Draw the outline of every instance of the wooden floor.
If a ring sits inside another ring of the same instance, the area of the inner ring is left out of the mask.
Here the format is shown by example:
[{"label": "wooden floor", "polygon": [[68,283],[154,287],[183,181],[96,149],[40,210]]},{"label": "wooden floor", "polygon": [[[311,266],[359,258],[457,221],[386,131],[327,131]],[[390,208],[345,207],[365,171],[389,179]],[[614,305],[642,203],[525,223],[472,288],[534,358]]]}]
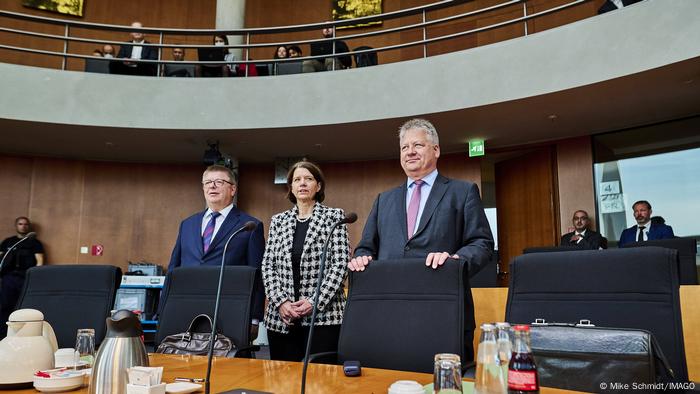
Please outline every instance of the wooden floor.
[{"label": "wooden floor", "polygon": [[[686,359],[690,381],[700,381],[700,286],[680,286],[680,297]],[[477,328],[474,337],[474,348],[477,349],[480,332],[479,326],[483,323],[504,321],[508,288],[472,288],[472,294],[475,306],[475,318]]]}]

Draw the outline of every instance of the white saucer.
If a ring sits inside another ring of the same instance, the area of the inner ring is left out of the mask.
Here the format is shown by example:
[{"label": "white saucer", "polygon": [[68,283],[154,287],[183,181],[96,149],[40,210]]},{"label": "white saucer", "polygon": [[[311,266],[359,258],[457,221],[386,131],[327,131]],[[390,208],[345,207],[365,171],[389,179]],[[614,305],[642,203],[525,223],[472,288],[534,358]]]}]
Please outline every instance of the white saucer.
[{"label": "white saucer", "polygon": [[35,389],[42,392],[61,392],[73,390],[79,388],[83,385],[84,377],[84,373],[81,371],[74,371],[70,372],[66,371],[65,376],[53,376],[49,378],[43,377],[35,376],[33,381]]},{"label": "white saucer", "polygon": [[166,385],[166,393],[177,394],[183,394],[192,393],[201,389],[203,385],[194,383],[186,382],[177,382],[175,383],[171,383]]}]

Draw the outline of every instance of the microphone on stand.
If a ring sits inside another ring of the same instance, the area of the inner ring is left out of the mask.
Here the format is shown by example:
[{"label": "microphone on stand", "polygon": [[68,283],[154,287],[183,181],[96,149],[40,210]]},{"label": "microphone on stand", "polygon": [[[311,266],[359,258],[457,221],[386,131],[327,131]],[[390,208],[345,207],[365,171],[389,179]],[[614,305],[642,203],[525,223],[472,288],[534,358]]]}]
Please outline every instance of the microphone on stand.
[{"label": "microphone on stand", "polygon": [[355,222],[358,218],[356,213],[352,212],[347,214],[344,218],[333,225],[330,230],[329,235],[324,244],[322,251],[317,282],[315,291],[316,297],[313,307],[310,326],[305,353],[302,375],[301,394],[305,394],[305,387],[308,364],[308,360],[312,341],[316,316],[318,309],[318,299],[320,295],[320,289],[322,284],[328,247],[328,245],[333,233],[338,226],[342,224],[350,224]]},{"label": "microphone on stand", "polygon": [[252,221],[247,221],[244,225],[229,236],[224,246],[220,268],[218,287],[217,289],[215,306],[212,324],[212,330],[210,338],[210,343],[208,353],[208,358],[205,383],[205,394],[210,394],[210,378],[213,354],[214,345],[216,333],[218,314],[221,296],[226,253],[230,241],[238,234],[244,231],[253,231],[258,225]]},{"label": "microphone on stand", "polygon": [[0,270],[1,272],[3,265],[4,267],[4,262],[8,255],[21,243],[28,239],[35,238],[36,236],[36,232],[29,232],[21,239],[14,244],[4,253],[2,258],[0,261]]}]

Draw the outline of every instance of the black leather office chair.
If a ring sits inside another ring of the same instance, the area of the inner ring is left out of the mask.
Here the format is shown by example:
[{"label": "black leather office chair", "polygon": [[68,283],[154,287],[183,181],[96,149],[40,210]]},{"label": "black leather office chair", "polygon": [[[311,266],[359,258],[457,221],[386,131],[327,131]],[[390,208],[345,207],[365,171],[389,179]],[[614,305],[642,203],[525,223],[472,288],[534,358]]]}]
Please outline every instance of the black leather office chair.
[{"label": "black leather office chair", "polygon": [[121,268],[109,265],[53,265],[33,267],[27,271],[25,283],[17,305],[17,309],[30,308],[39,310],[44,314],[45,320],[51,324],[56,334],[59,347],[63,348],[75,346],[77,330],[83,328],[94,328],[96,347],[100,344],[106,332],[106,320],[114,304],[116,292],[121,282]]},{"label": "black leather office chair", "polygon": [[489,288],[498,287],[499,268],[498,264],[499,256],[498,251],[494,251],[487,265],[485,266],[474,275],[469,278],[470,286],[472,288]]},{"label": "black leather office chair", "polygon": [[195,77],[195,65],[189,64],[183,64],[169,63],[164,65],[163,72],[164,77]]},{"label": "black leather office chair", "polygon": [[678,259],[679,279],[680,285],[698,285],[698,274],[696,262],[697,246],[697,242],[695,238],[689,237],[685,238],[677,238],[628,243],[623,246],[624,248],[633,247],[654,246],[663,247],[676,250],[678,253]]},{"label": "black leather office chair", "polygon": [[510,267],[510,284],[506,309],[506,320],[512,323],[530,323],[539,317],[549,322],[577,322],[582,319],[589,319],[595,326],[644,329],[654,334],[678,379],[687,381],[688,377],[685,355],[681,318],[676,251],[657,247],[642,248],[539,253],[525,254],[514,259]]},{"label": "black leather office chair", "polygon": [[570,246],[539,246],[537,247],[530,247],[523,249],[523,254],[537,253],[558,252],[575,251],[579,251],[583,249]]},{"label": "black leather office chair", "polygon": [[[155,340],[156,348],[167,335],[185,332],[193,318],[200,314],[206,314],[213,318],[219,274],[219,267],[213,266],[203,266],[199,267],[181,267],[168,272],[166,279],[165,293],[161,299],[164,304],[159,307],[159,322]],[[246,351],[236,353],[237,356],[248,356],[252,348],[248,346],[250,342],[251,305],[256,269],[248,266],[225,266],[224,277],[218,319],[218,331],[231,339],[238,349],[246,349]],[[202,332],[210,332],[210,327],[195,327],[195,331]]]},{"label": "black leather office chair", "polygon": [[[366,52],[362,53],[358,53],[354,54],[355,62],[357,68],[361,67],[374,66],[378,64],[378,57],[376,52]],[[367,46],[361,46],[354,49],[353,52],[368,50],[372,50],[374,48]]]},{"label": "black leather office chair", "polygon": [[[457,353],[465,361],[465,310],[471,307],[471,297],[465,297],[469,290],[463,279],[465,268],[462,264],[451,261],[436,270],[425,266],[423,259],[373,261],[364,272],[351,272],[349,293],[338,348],[338,361],[359,360],[363,366],[390,369],[431,373],[434,366],[434,355],[438,353]],[[471,350],[471,337],[468,344]]]}]

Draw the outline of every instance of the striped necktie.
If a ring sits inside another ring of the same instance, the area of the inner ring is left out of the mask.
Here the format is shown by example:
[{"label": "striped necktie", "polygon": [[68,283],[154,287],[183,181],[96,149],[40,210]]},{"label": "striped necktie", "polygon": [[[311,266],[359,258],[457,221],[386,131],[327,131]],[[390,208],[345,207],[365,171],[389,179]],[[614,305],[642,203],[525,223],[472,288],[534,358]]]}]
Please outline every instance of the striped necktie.
[{"label": "striped necktie", "polygon": [[206,254],[211,244],[212,239],[216,224],[216,218],[221,215],[219,212],[211,212],[211,218],[206,227],[202,235],[203,243],[203,250]]}]

